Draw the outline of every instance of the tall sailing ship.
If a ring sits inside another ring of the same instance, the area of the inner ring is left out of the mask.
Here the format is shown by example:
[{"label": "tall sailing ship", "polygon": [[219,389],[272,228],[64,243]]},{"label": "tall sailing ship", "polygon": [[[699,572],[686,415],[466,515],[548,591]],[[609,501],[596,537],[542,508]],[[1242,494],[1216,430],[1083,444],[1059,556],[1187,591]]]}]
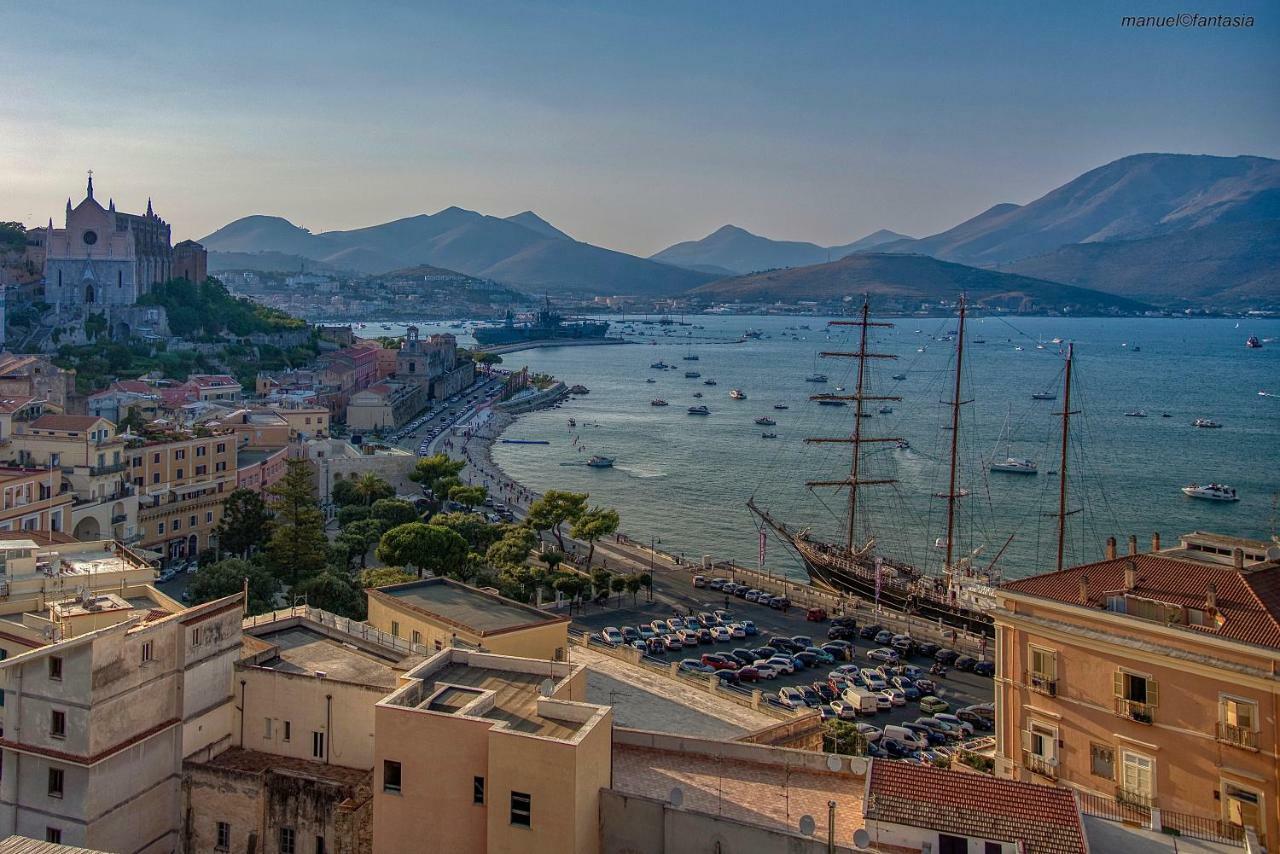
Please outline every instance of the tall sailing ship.
[{"label": "tall sailing ship", "polygon": [[[850,395],[813,394],[813,401],[853,402],[852,433],[846,437],[809,438],[809,444],[848,444],[852,450],[848,477],[806,483],[808,487],[833,487],[847,490],[848,500],[845,539],[840,544],[818,540],[807,528],[793,529],[750,500],[747,507],[788,544],[803,562],[813,585],[838,593],[857,596],[892,610],[912,614],[979,635],[994,637],[994,624],[989,610],[995,606],[995,590],[999,575],[993,569],[999,554],[984,571],[973,566],[974,555],[955,557],[956,502],[970,493],[959,486],[957,461],[960,407],[969,401],[961,400],[966,308],[961,298],[956,339],[956,364],[951,409],[949,488],[936,496],[947,499],[947,527],[943,576],[930,575],[914,565],[877,552],[874,536],[860,545],[855,538],[861,489],[896,484],[894,479],[868,476],[863,464],[864,446],[889,443],[902,447],[902,437],[870,436],[863,432],[864,404],[897,401],[901,397],[867,394],[867,364],[869,360],[893,360],[896,355],[868,352],[868,331],[873,328],[888,328],[894,325],[869,320],[869,305],[865,300],[858,320],[832,321],[830,325],[859,327],[859,343],[857,352],[822,352],[824,358],[856,358],[858,367],[855,391]],[[1059,569],[1062,562],[1063,523],[1066,515],[1066,440],[1070,406],[1071,351],[1068,347],[1066,374],[1059,517]]]}]

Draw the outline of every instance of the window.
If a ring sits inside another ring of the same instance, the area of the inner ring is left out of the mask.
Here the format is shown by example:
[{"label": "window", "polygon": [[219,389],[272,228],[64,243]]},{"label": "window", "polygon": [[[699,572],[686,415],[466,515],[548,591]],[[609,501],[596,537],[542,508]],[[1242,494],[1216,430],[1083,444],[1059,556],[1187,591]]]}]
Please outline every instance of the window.
[{"label": "window", "polygon": [[215,849],[219,851],[230,851],[230,846],[231,829],[229,823],[220,821],[216,823],[216,838]]},{"label": "window", "polygon": [[182,525],[182,522],[180,518],[174,518],[172,521],[172,531],[176,532],[180,530]]},{"label": "window", "polygon": [[212,511],[206,511],[205,518],[205,523],[210,525],[213,521],[213,517],[214,515]]},{"label": "window", "polygon": [[443,643],[441,639],[437,638],[433,640],[434,651],[441,651],[443,648]]},{"label": "window", "polygon": [[412,643],[416,645],[421,644],[421,632],[418,630],[412,630]]},{"label": "window", "polygon": [[216,453],[221,454],[225,453],[226,449],[226,443],[218,443],[216,447]]},{"label": "window", "polygon": [[510,821],[512,825],[531,827],[531,795],[513,791],[511,795],[511,812]]},{"label": "window", "polygon": [[1091,774],[1109,780],[1115,780],[1115,763],[1114,750],[1109,746],[1095,743],[1091,743],[1090,747],[1091,767]]},{"label": "window", "polygon": [[1117,671],[1114,675],[1113,687],[1116,700],[1116,708],[1117,714],[1142,723],[1150,724],[1154,722],[1155,710],[1158,704],[1158,686],[1155,680],[1145,676],[1124,671]]},{"label": "window", "polygon": [[1243,788],[1225,780],[1222,786],[1225,817],[1228,823],[1241,827],[1259,829],[1263,828],[1261,801],[1261,796],[1259,792]]},{"label": "window", "polygon": [[188,521],[189,527],[194,528],[198,526],[198,517],[195,515],[190,515]]},{"label": "window", "polygon": [[64,770],[57,768],[48,768],[48,796],[56,798],[62,798],[64,789]]},{"label": "window", "polygon": [[153,661],[153,641],[146,641],[142,643],[141,650],[141,663],[145,664]]},{"label": "window", "polygon": [[151,481],[153,485],[160,483],[161,477],[159,472],[154,472],[152,475],[152,481]]},{"label": "window", "polygon": [[52,827],[46,827],[46,842],[61,844],[62,840],[62,834],[60,829]]},{"label": "window", "polygon": [[207,454],[207,446],[198,446],[195,450],[196,457],[205,457]]},{"label": "window", "polygon": [[264,739],[271,739],[273,730],[273,719],[266,717],[264,725]]},{"label": "window", "polygon": [[191,634],[191,646],[196,647],[201,646],[201,632],[199,628],[193,628]]},{"label": "window", "polygon": [[315,838],[315,854],[326,854],[325,839],[323,836],[317,835]]},{"label": "window", "polygon": [[48,660],[48,671],[50,680],[58,681],[62,681],[63,661],[61,657],[51,656]]},{"label": "window", "polygon": [[1033,690],[1053,696],[1057,694],[1056,652],[1030,646],[1029,653],[1030,672],[1026,682]]},{"label": "window", "polygon": [[399,625],[398,621],[391,621],[391,629],[390,631],[393,637],[399,637]]},{"label": "window", "polygon": [[207,466],[202,464],[195,467],[195,476],[204,476],[207,472]]},{"label": "window", "polygon": [[185,475],[184,468],[176,468],[175,477],[178,479],[183,479]]},{"label": "window", "polygon": [[279,850],[280,854],[296,854],[295,843],[295,832],[293,828],[287,827],[281,827],[279,837]]},{"label": "window", "polygon": [[66,719],[65,712],[58,710],[51,711],[50,732],[52,738],[65,738],[66,734]]},{"label": "window", "polygon": [[325,733],[316,731],[313,731],[313,757],[319,759],[325,758]]},{"label": "window", "polygon": [[155,453],[153,456],[153,464],[160,464],[161,460],[161,456],[160,453]]},{"label": "window", "polygon": [[175,451],[174,458],[176,460],[185,460],[185,449],[179,449]]},{"label": "window", "polygon": [[1124,802],[1148,807],[1152,805],[1154,793],[1154,760],[1149,757],[1125,751],[1122,757],[1122,777],[1116,799]]},{"label": "window", "polygon": [[1248,749],[1257,749],[1258,710],[1255,702],[1221,694],[1219,701],[1218,739],[1223,742]]},{"label": "window", "polygon": [[1034,772],[1045,776],[1056,777],[1057,755],[1057,732],[1056,728],[1033,721],[1022,733],[1022,743],[1025,766]]},{"label": "window", "polygon": [[477,776],[473,778],[473,804],[482,805],[485,803],[485,778],[482,776]]},{"label": "window", "polygon": [[226,464],[223,460],[215,463],[215,472],[222,472],[226,471]]},{"label": "window", "polygon": [[383,767],[383,784],[384,792],[397,793],[401,793],[402,777],[402,770],[400,762],[389,760],[384,760]]},{"label": "window", "polygon": [[291,741],[291,721],[285,720],[283,723],[283,741],[287,743]]}]

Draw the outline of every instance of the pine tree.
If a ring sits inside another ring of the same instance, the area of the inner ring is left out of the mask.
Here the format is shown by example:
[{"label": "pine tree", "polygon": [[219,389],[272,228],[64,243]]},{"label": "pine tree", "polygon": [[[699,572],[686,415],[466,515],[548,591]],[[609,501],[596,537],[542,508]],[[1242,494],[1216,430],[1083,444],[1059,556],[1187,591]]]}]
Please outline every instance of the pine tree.
[{"label": "pine tree", "polygon": [[219,549],[239,557],[247,557],[265,544],[270,533],[271,515],[260,494],[247,489],[237,488],[228,495],[224,503],[222,516],[216,530]]},{"label": "pine tree", "polygon": [[310,464],[302,459],[287,460],[287,468],[284,477],[270,488],[269,506],[274,514],[274,526],[265,552],[266,564],[277,577],[287,580],[290,586],[325,569],[328,542],[324,529],[324,519],[318,505]]}]

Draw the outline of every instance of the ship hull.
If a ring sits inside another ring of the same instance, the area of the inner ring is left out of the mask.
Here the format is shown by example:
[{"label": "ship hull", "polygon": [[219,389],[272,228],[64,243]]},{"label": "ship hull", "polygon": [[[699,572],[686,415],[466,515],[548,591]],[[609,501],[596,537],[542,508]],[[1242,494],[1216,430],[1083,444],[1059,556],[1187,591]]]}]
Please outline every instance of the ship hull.
[{"label": "ship hull", "polygon": [[609,322],[588,322],[576,324],[566,324],[554,327],[520,326],[480,327],[475,329],[473,333],[478,343],[485,346],[519,343],[529,341],[599,339],[605,337],[609,328]]},{"label": "ship hull", "polygon": [[923,587],[928,581],[909,582],[897,577],[883,578],[877,591],[874,564],[831,554],[806,541],[796,541],[794,545],[805,566],[811,580],[815,585],[837,593],[856,596],[894,611],[923,618],[978,635],[994,638],[994,622],[990,616],[979,611],[948,602],[944,593],[936,596]]}]

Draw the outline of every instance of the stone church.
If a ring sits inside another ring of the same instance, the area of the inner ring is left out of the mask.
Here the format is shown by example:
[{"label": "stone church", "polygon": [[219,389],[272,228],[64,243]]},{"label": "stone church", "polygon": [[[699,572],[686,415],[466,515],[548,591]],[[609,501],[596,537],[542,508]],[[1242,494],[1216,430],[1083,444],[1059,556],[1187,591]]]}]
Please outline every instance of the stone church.
[{"label": "stone church", "polygon": [[169,224],[154,214],[149,199],[145,215],[118,212],[112,199],[105,209],[95,198],[92,177],[90,172],[85,198],[75,207],[67,200],[64,229],[54,229],[50,219],[45,241],[45,299],[60,314],[81,314],[98,310],[131,306],[155,284],[168,280],[172,274],[173,255]]}]

